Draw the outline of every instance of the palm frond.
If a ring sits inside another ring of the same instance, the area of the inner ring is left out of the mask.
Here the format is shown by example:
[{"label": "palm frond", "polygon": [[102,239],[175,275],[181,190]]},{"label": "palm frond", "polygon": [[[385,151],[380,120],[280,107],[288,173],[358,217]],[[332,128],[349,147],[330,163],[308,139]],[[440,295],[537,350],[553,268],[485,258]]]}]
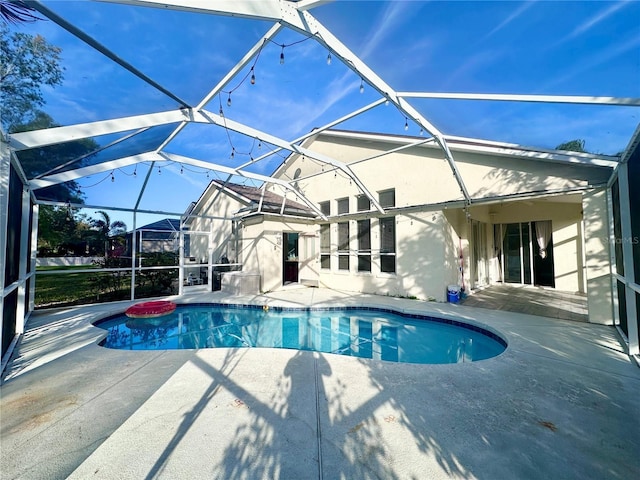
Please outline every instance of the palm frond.
[{"label": "palm frond", "polygon": [[35,22],[43,19],[33,14],[35,13],[35,9],[31,7],[22,0],[0,0],[0,18],[6,23],[10,23],[14,24]]}]

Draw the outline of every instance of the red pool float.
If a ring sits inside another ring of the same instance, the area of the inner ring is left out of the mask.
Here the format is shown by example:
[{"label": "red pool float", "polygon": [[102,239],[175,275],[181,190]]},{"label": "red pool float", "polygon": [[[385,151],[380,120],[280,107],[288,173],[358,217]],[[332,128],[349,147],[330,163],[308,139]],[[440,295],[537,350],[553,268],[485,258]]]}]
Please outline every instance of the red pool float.
[{"label": "red pool float", "polygon": [[170,301],[149,301],[132,305],[124,312],[128,317],[135,318],[151,318],[166,315],[172,313],[176,308],[176,304]]}]

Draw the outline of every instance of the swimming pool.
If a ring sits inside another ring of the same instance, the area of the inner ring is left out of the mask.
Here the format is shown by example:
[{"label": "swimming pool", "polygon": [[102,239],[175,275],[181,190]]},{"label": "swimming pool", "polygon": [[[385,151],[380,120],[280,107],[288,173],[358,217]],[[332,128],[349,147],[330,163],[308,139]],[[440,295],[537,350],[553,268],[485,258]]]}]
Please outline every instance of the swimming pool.
[{"label": "swimming pool", "polygon": [[306,350],[403,363],[437,364],[467,362],[487,359],[501,354],[506,349],[506,342],[496,334],[485,329],[458,321],[418,315],[405,315],[388,310],[368,308],[312,309],[267,308],[252,306],[235,306],[216,304],[181,305],[171,314],[155,318],[132,318],[122,315],[96,322],[96,326],[107,330],[107,336],[100,344],[106,348],[136,350],[198,349],[203,348],[264,347]]}]

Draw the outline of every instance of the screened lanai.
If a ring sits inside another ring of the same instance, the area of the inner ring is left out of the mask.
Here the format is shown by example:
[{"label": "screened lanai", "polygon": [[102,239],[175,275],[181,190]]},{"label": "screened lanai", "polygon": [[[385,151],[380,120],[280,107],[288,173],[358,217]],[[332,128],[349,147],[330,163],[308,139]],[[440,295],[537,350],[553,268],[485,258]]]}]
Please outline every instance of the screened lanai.
[{"label": "screened lanai", "polygon": [[[624,21],[640,14],[638,4],[616,3],[574,5],[575,25],[565,24],[562,4],[429,2],[370,2],[284,1],[107,0],[94,2],[28,1],[37,21],[7,25],[4,38],[16,33],[40,36],[58,47],[64,80],[42,87],[43,100],[38,114],[17,116],[14,124],[2,124],[2,197],[0,249],[4,266],[1,288],[3,365],[35,305],[38,216],[40,205],[85,212],[109,211],[113,218],[124,218],[130,232],[167,217],[182,222],[177,265],[141,265],[136,235],[131,235],[129,264],[104,270],[123,274],[135,301],[137,278],[144,270],[176,270],[180,295],[196,261],[211,287],[216,267],[242,268],[242,262],[217,256],[213,232],[192,229],[194,216],[232,222],[235,213],[193,213],[192,207],[209,185],[240,185],[281,195],[283,219],[292,214],[284,206],[288,200],[305,207],[318,222],[332,217],[300,185],[302,179],[272,175],[293,158],[306,160],[349,181],[378,216],[387,213],[377,193],[338,151],[333,155],[314,150],[310,138],[337,130],[386,136],[395,139],[379,157],[420,146],[436,147],[452,182],[444,204],[467,212],[474,207],[522,199],[541,199],[550,192],[482,196],[469,189],[451,146],[491,150],[497,155],[539,161],[550,174],[564,165],[607,169],[607,181],[552,192],[554,197],[592,191],[605,192],[608,207],[589,221],[603,224],[609,233],[598,241],[613,245],[606,267],[612,302],[606,307],[628,342],[630,354],[637,354],[640,313],[640,200],[633,188],[640,175],[639,84],[637,59],[640,37],[637,24]],[[580,138],[588,151],[557,150],[558,145]],[[187,250],[204,241],[208,254],[196,259]],[[425,202],[402,206],[409,210]]]}]

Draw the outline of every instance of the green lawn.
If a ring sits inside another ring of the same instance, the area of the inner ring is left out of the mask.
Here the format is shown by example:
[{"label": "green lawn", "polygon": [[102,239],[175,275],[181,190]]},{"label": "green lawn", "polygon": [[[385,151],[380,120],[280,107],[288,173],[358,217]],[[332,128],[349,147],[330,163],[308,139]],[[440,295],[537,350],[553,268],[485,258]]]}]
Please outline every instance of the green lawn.
[{"label": "green lawn", "polygon": [[[129,272],[76,272],[80,270],[99,268],[90,266],[71,266],[67,267],[38,267],[37,272],[57,270],[69,273],[40,275],[36,274],[35,295],[35,304],[36,308],[99,303],[130,299],[131,276]],[[170,273],[165,271],[149,272],[137,275],[136,298],[145,298],[174,293],[167,285],[177,278],[177,272]]]},{"label": "green lawn", "polygon": [[36,275],[35,307],[46,307],[66,305],[95,303],[109,301],[130,299],[130,273],[119,273],[117,279],[115,274],[108,272],[91,272],[83,273],[79,272],[73,273],[74,270],[92,268],[86,266],[74,267],[46,267],[38,268],[36,272],[55,270],[66,270],[70,273],[43,275]]}]

